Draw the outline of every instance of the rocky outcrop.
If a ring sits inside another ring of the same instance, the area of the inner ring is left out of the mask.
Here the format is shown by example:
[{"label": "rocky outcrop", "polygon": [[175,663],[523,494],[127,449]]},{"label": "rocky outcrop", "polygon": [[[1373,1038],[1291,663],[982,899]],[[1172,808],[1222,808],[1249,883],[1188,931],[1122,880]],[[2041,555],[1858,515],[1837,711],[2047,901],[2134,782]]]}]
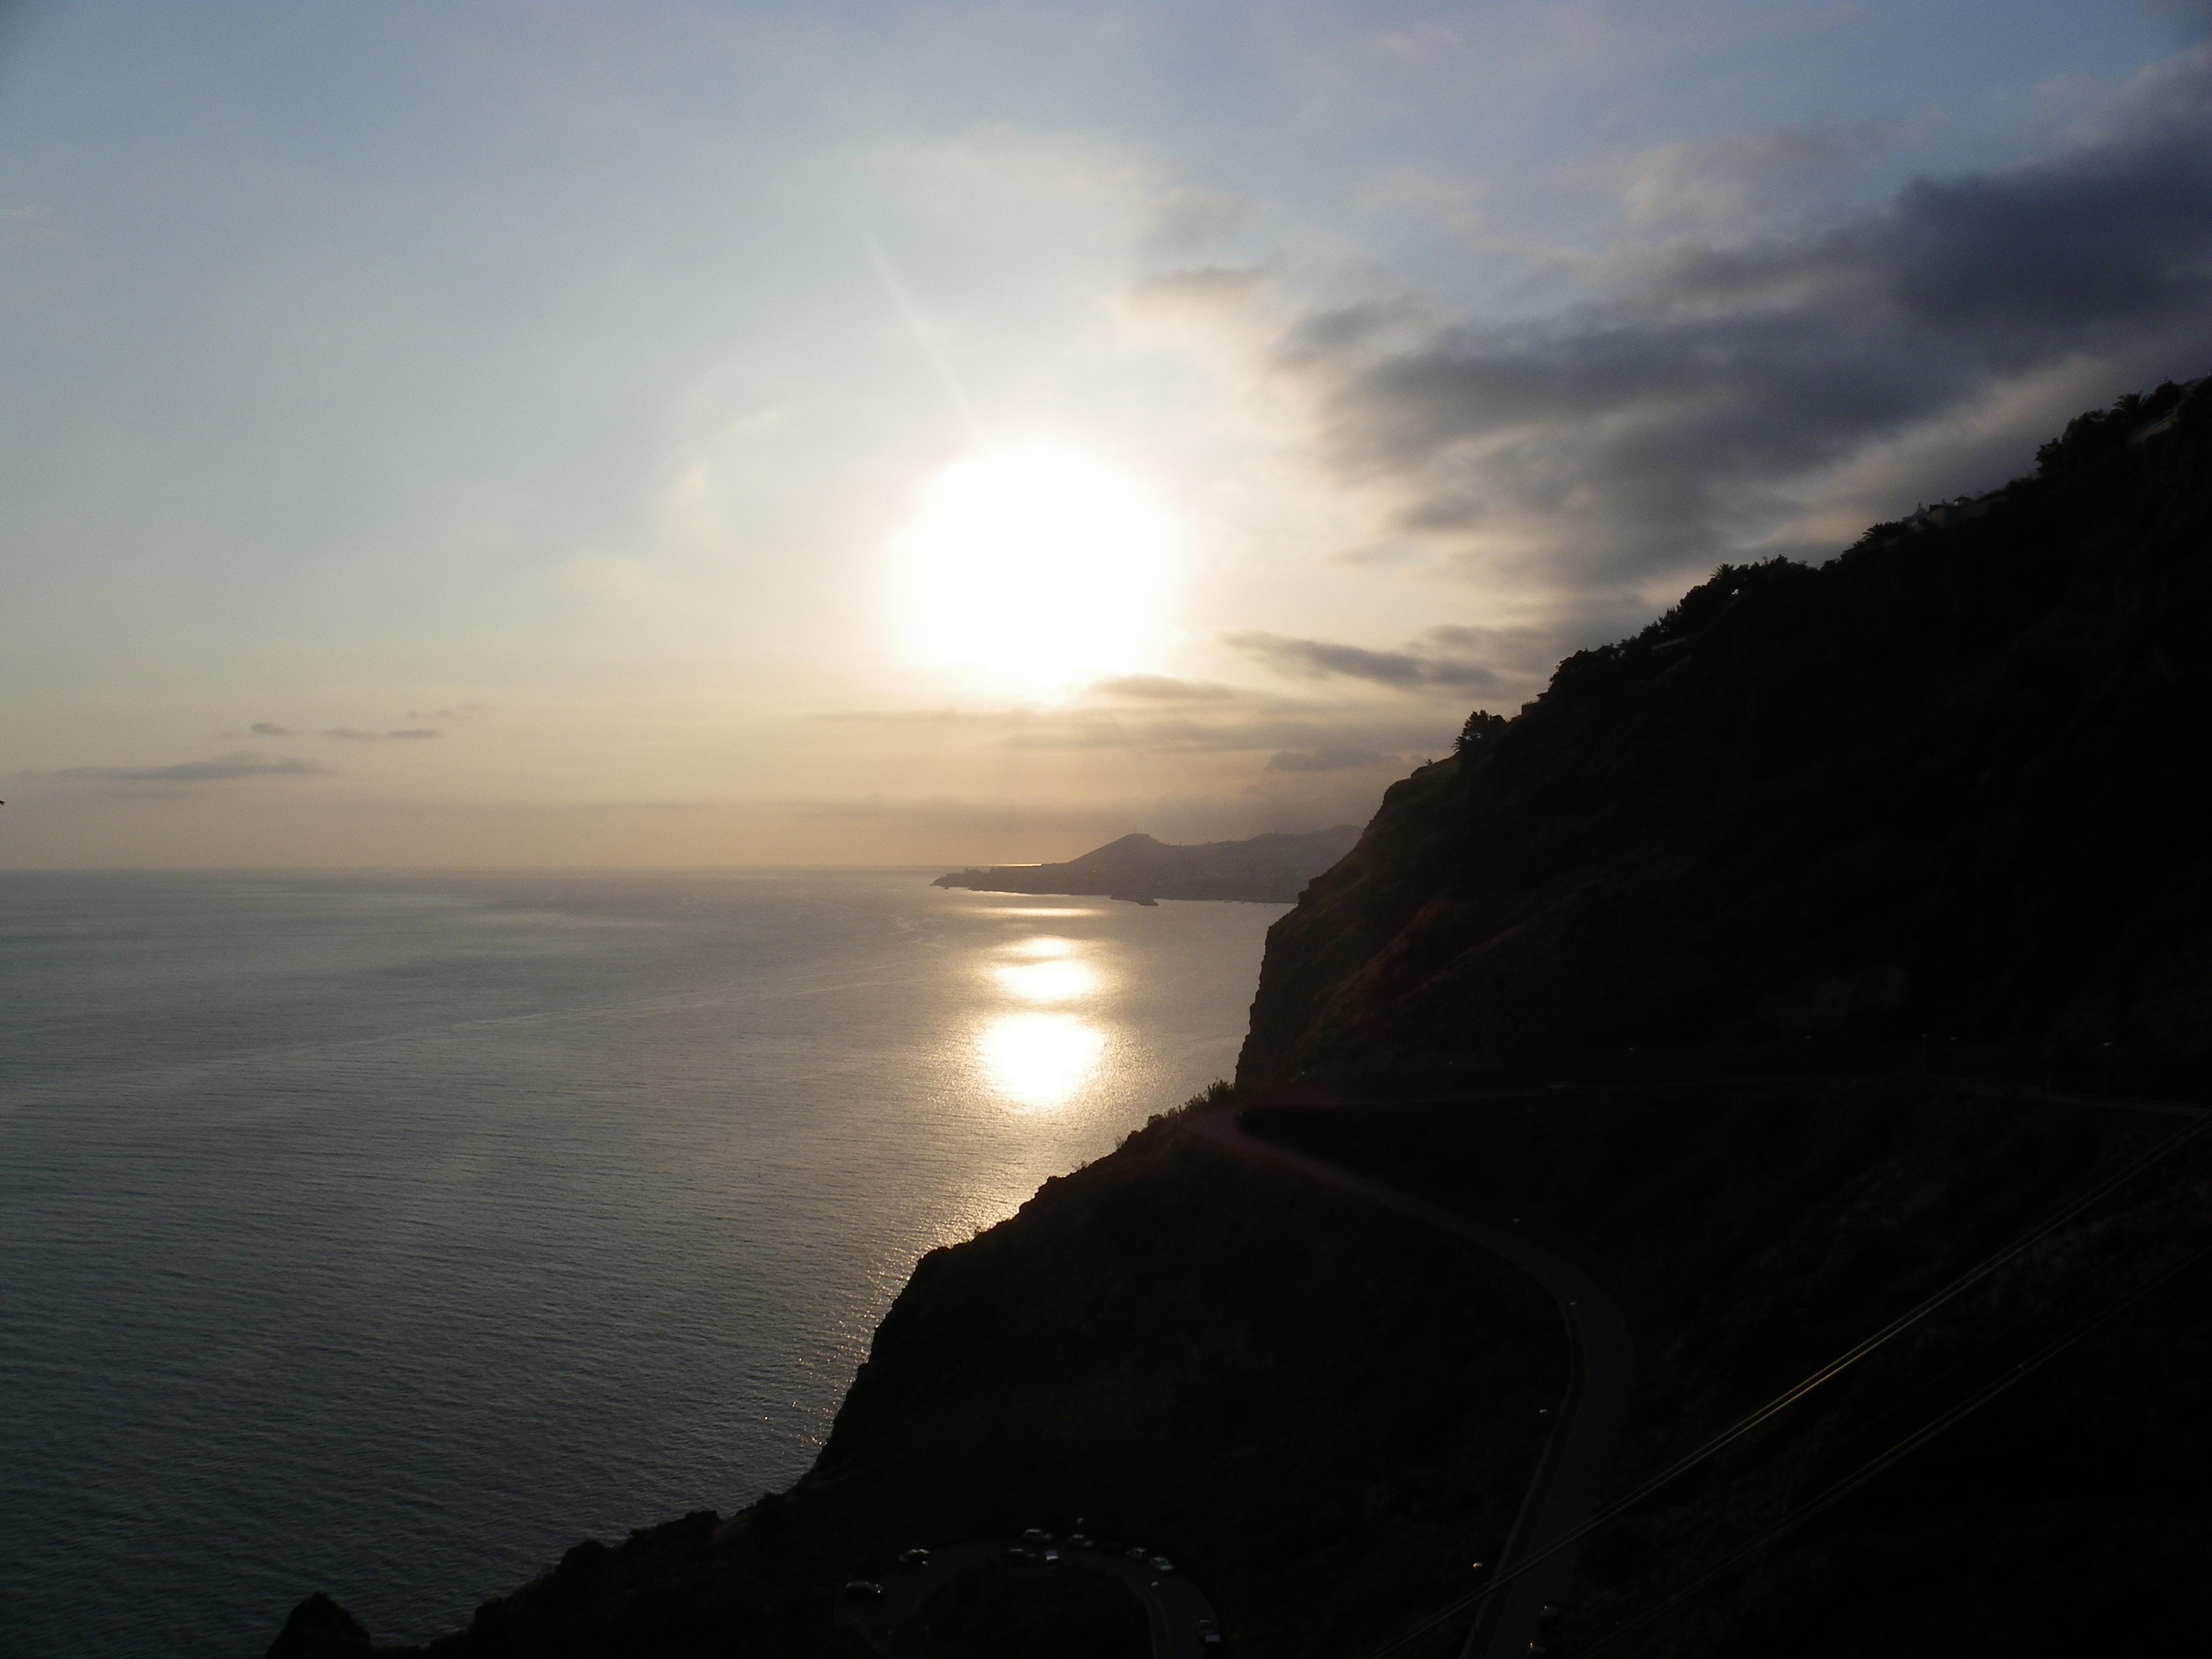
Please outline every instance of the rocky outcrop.
[{"label": "rocky outcrop", "polygon": [[[2045,1055],[2118,1053],[2154,1070],[2197,1066],[2212,997],[2202,937],[2209,868],[2195,799],[2212,649],[2212,399],[2172,388],[2078,420],[1977,518],[1943,528],[1879,526],[1830,564],[1725,567],[1639,635],[1563,661],[1547,690],[1511,720],[1473,720],[1460,752],[1394,785],[1355,848],[1273,927],[1239,1081],[1380,1063],[1478,1065],[1691,1044],[1756,1044],[1830,1032],[1869,1040],[1971,1042]],[[2130,444],[2130,434],[2172,415],[2156,442]]]}]

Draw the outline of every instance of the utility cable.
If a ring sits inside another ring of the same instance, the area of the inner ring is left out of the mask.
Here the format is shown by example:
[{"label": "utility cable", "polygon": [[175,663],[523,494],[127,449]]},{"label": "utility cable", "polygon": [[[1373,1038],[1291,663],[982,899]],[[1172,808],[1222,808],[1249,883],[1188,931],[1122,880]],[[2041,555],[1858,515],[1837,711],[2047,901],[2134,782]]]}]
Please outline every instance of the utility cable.
[{"label": "utility cable", "polygon": [[1665,1599],[1602,1636],[1581,1646],[1582,1652],[1595,1651],[1652,1622],[1789,1532],[1805,1523],[2034,1372],[2176,1273],[2212,1255],[2212,1246],[2201,1248],[2168,1266],[2123,1299],[2094,1313],[2048,1345],[1847,1475]]},{"label": "utility cable", "polygon": [[1534,1553],[1495,1575],[1480,1589],[1463,1595],[1386,1644],[1370,1650],[1366,1659],[1382,1659],[1470,1608],[1559,1553],[1577,1545],[1589,1534],[1677,1480],[1977,1285],[2094,1205],[2204,1132],[2212,1117],[2208,1114],[2160,1142],[1972,1267],[1909,1310],[1619,1498],[1598,1510],[1586,1521]]}]

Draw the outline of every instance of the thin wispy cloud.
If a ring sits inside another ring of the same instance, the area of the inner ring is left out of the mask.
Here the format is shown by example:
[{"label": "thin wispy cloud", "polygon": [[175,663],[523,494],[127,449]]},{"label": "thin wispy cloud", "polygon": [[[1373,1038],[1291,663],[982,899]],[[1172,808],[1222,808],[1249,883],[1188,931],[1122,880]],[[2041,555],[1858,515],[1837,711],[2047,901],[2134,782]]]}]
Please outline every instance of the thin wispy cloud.
[{"label": "thin wispy cloud", "polygon": [[[1093,708],[848,711],[823,718],[850,727],[879,726],[890,731],[930,726],[949,737],[967,736],[986,745],[1030,751],[1122,750],[1164,756],[1218,754],[1255,757],[1283,751],[1309,755],[1344,756],[1421,750],[1448,741],[1461,715],[1378,716],[1373,706],[1342,708],[1261,698],[1251,706],[1166,703],[1156,711]],[[1334,770],[1321,764],[1299,769],[1293,761],[1273,769]]]},{"label": "thin wispy cloud", "polygon": [[334,769],[313,760],[295,757],[271,758],[240,751],[208,758],[149,766],[82,766],[19,774],[25,778],[119,786],[182,787],[256,780],[307,777],[328,775]]},{"label": "thin wispy cloud", "polygon": [[1505,682],[1488,663],[1431,649],[1425,641],[1400,650],[1378,650],[1345,643],[1245,629],[1222,635],[1222,642],[1266,664],[1273,671],[1288,678],[1310,680],[1349,679],[1403,690],[1448,689],[1461,691],[1497,691]]},{"label": "thin wispy cloud", "polygon": [[273,722],[259,721],[252,723],[244,733],[218,733],[219,737],[249,736],[267,738],[295,738],[317,737],[348,742],[370,742],[396,740],[408,742],[435,739],[444,735],[439,729],[422,726],[382,730],[346,727],[310,729],[294,727]]},{"label": "thin wispy cloud", "polygon": [[1094,696],[1143,702],[1206,702],[1233,700],[1240,695],[1237,689],[1219,683],[1192,680],[1158,674],[1127,675],[1098,682],[1090,689]]},{"label": "thin wispy cloud", "polygon": [[1363,769],[1397,769],[1402,768],[1406,758],[1399,753],[1353,748],[1329,748],[1310,750],[1281,750],[1271,756],[1266,769],[1272,772],[1313,773]]}]

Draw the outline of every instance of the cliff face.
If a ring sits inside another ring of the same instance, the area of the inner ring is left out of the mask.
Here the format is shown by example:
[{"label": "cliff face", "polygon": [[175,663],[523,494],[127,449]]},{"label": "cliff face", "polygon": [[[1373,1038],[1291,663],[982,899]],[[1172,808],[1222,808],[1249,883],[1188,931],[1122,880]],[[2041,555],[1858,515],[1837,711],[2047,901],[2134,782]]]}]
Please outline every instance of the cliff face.
[{"label": "cliff face", "polygon": [[1164,843],[1147,835],[1132,834],[1065,863],[963,870],[939,878],[933,885],[990,891],[1118,897],[1148,902],[1161,898],[1291,902],[1310,879],[1337,860],[1356,842],[1358,829],[1349,824],[1302,834],[1267,833],[1243,841],[1183,845]]},{"label": "cliff face", "polygon": [[[890,1571],[900,1549],[1084,1523],[1101,1540],[1164,1551],[1205,1585],[1242,1653],[1291,1656],[1346,1652],[1402,1607],[1431,1605],[1463,1583],[1470,1547],[1492,1551],[1505,1534],[1543,1443],[1539,1411],[1565,1383],[1555,1315],[1534,1285],[1403,1218],[1242,1162],[1169,1118],[1133,1135],[1115,1154],[1042,1188],[1017,1215],[966,1243],[926,1255],[880,1326],[815,1468],[798,1486],[726,1518],[702,1512],[605,1544],[581,1542],[539,1579],[484,1604],[469,1626],[428,1645],[450,1659],[726,1659],[731,1655],[864,1659],[867,1650],[831,1623],[842,1583]],[[270,1659],[336,1659],[381,1652],[343,1611],[318,1597],[295,1611]],[[1501,1402],[1498,1421],[1474,1437],[1463,1431],[1470,1393]],[[954,1644],[931,1650],[973,1656],[998,1650]]]},{"label": "cliff face", "polygon": [[[1358,844],[1273,931],[1243,1069],[1252,1079],[1420,1052],[1529,1058],[1650,1043],[1922,1030],[2025,1047],[2118,1043],[2154,1061],[2193,1050],[2207,1002],[2205,860],[2192,790],[2206,692],[2210,398],[2142,444],[2129,439],[2179,403],[2173,393],[2073,426],[2032,479],[1948,528],[1881,527],[1832,565],[1724,571],[1635,641],[1576,657],[1516,720],[1472,720],[1464,752],[1395,785]],[[790,1492],[576,1548],[427,1650],[459,1658],[859,1654],[830,1621],[841,1583],[911,1546],[1066,1522],[1168,1551],[1208,1587],[1237,1652],[1291,1659],[1364,1650],[1458,1595],[1510,1527],[1566,1371],[1557,1316],[1528,1282],[1393,1214],[1241,1162],[1169,1116],[969,1242],[927,1256],[884,1321],[814,1469]],[[1891,1441],[1929,1389],[1978,1387],[2087,1309],[2107,1322],[2018,1395],[1646,1642],[1655,1654],[1831,1656],[2089,1646],[2122,1630],[2158,1652],[2203,1629],[2204,1263],[2194,1252],[2207,1202],[2201,1140],[1916,1335],[1859,1367],[1791,1427],[1595,1539],[1562,1640],[1626,1627],[1802,1498]],[[1262,1108],[1253,1125],[1462,1210],[1534,1229],[1613,1283],[1635,1327],[1642,1372],[1619,1478],[1640,1480],[1911,1305],[2172,1128],[2171,1119],[1953,1098],[1926,1081],[1844,1081],[1717,1101],[1699,1090],[1334,1113]],[[345,1613],[318,1597],[296,1611],[271,1659],[377,1652]]]},{"label": "cliff face", "polygon": [[1510,1061],[1671,1045],[1772,1042],[1822,1031],[1877,1039],[1956,1039],[2054,1054],[2116,1052],[2168,1072],[2197,1056],[2211,994],[2202,937],[2209,866],[2195,808],[2212,627],[2212,397],[2172,389],[2075,421],[2022,479],[1964,523],[1881,526],[1820,569],[1780,562],[1722,570],[1634,639],[1567,659],[1544,694],[1510,721],[1477,719],[1461,753],[1394,785],[1358,845],[1272,929],[1239,1082],[1384,1061]]}]

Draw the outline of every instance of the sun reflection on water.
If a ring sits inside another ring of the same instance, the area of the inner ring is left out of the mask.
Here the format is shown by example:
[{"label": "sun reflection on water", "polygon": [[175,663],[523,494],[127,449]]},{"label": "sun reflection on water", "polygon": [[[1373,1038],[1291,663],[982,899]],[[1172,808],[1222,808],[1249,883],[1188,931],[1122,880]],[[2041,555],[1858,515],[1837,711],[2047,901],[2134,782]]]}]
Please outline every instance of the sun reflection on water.
[{"label": "sun reflection on water", "polygon": [[988,973],[1002,994],[1033,1006],[1031,1011],[1000,1012],[986,1018],[975,1037],[983,1073],[995,1091],[1014,1108],[1027,1112],[1051,1112],[1066,1107],[1097,1075],[1109,1040],[1105,1027],[1073,1011],[1044,1012],[1036,1006],[1079,1003],[1104,989],[1105,975],[1084,958],[1085,941],[1039,933],[1000,945]]},{"label": "sun reflection on water", "polygon": [[1106,1032],[1077,1015],[1062,1012],[1024,1012],[1000,1015],[989,1021],[980,1034],[979,1043],[985,1066],[994,1086],[1017,1106],[1030,1111],[1050,1111],[1066,1106],[1096,1073],[1106,1046]]},{"label": "sun reflection on water", "polygon": [[1007,992],[1024,1001],[1041,1004],[1066,1003],[1090,994],[1099,988],[1100,979],[1096,971],[1082,963],[1067,960],[1053,960],[999,967],[994,975]]}]

